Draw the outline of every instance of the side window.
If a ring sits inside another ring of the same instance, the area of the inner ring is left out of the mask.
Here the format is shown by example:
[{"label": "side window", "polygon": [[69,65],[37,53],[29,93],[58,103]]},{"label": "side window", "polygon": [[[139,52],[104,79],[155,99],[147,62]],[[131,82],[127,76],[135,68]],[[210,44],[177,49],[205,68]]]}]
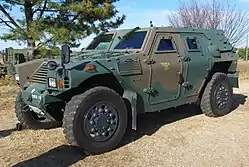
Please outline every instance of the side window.
[{"label": "side window", "polygon": [[119,43],[115,48],[116,49],[128,49],[126,48],[135,49],[141,49],[142,46],[144,42],[147,32],[148,31],[138,31],[140,32],[135,32],[128,37],[124,40]]},{"label": "side window", "polygon": [[175,50],[172,40],[173,39],[161,39],[158,46],[157,51],[170,51]]},{"label": "side window", "polygon": [[198,46],[198,42],[196,38],[187,38],[186,43],[187,41],[188,49],[191,50],[199,50],[200,48]]}]

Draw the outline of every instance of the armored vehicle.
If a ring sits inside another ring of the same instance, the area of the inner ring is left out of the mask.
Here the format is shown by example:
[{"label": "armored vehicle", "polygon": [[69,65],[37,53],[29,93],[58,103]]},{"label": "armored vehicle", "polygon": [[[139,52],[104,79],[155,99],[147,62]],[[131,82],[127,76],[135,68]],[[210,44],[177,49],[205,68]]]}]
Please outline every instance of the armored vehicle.
[{"label": "armored vehicle", "polygon": [[178,106],[195,102],[199,102],[201,108],[204,114],[210,117],[219,117],[230,113],[233,91],[233,87],[238,87],[237,58],[236,51],[226,38],[222,30],[210,29],[198,29],[157,27],[137,28],[111,31],[100,33],[78,56],[70,57],[70,47],[63,44],[61,59],[37,61],[16,68],[17,76],[19,74],[21,90],[16,99],[15,111],[19,121],[31,128],[50,128],[62,125],[66,139],[71,145],[79,147],[91,154],[97,154],[109,151],[115,148],[120,142],[128,128],[137,130],[137,115],[146,113],[159,111]]},{"label": "armored vehicle", "polygon": [[15,68],[14,66],[18,64],[19,64],[23,63],[27,61],[27,49],[15,49],[11,47],[7,48],[5,48],[5,49],[2,53],[2,63],[0,63],[0,76],[6,76],[4,75],[12,76],[14,72]]}]

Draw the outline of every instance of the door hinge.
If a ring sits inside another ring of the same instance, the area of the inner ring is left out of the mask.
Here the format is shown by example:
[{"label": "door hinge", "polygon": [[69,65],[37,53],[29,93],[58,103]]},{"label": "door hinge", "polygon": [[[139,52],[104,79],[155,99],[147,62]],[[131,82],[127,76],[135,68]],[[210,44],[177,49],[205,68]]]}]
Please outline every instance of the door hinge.
[{"label": "door hinge", "polygon": [[155,92],[157,90],[153,88],[146,88],[142,90],[144,91],[143,92],[147,94],[151,94]]},{"label": "door hinge", "polygon": [[150,59],[145,59],[144,62],[145,63],[149,65],[156,63],[153,59],[149,58]]},{"label": "door hinge", "polygon": [[186,82],[183,82],[182,85],[184,88],[188,89],[188,90],[193,88],[191,82],[190,84],[187,80]]}]

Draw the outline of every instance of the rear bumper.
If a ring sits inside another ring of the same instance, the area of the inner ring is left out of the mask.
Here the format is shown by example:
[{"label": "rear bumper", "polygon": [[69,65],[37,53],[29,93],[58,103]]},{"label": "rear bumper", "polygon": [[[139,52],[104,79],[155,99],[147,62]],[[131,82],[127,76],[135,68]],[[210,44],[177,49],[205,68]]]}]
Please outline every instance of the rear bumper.
[{"label": "rear bumper", "polygon": [[237,88],[239,88],[239,76],[238,72],[234,73],[228,73],[227,75],[229,78],[230,82],[232,85],[232,87]]}]

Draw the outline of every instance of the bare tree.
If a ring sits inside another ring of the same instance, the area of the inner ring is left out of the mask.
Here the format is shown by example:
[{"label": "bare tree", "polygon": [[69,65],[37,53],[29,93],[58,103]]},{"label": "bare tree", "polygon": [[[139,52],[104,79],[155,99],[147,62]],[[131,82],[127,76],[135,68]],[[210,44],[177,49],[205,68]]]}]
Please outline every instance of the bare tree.
[{"label": "bare tree", "polygon": [[176,12],[172,13],[168,16],[169,21],[171,26],[176,27],[200,28],[208,29],[211,28],[219,29],[223,30],[226,36],[230,41],[234,45],[239,45],[245,41],[245,36],[249,29],[249,16],[248,12],[239,10],[234,3],[232,6],[230,3],[219,0],[208,0],[204,3],[196,0],[192,0],[188,3],[180,1],[180,4],[178,9]]}]

